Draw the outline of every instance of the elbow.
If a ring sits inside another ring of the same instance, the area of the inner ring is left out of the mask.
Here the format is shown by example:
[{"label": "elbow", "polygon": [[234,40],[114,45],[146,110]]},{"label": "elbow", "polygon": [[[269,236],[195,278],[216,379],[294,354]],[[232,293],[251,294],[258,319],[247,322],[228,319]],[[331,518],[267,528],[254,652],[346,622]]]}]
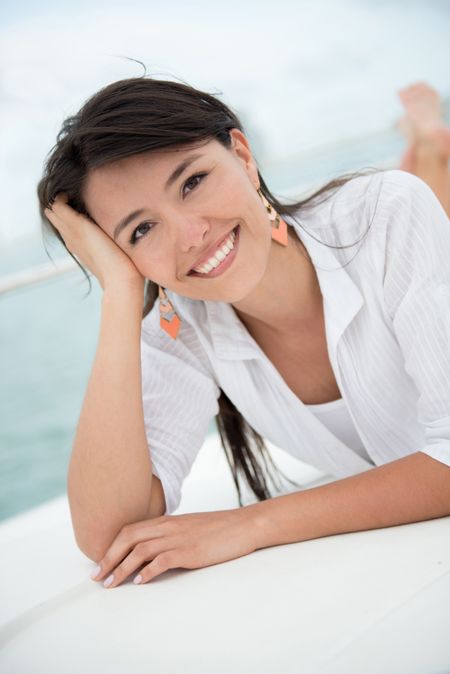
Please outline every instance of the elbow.
[{"label": "elbow", "polygon": [[[122,524],[107,528],[97,529],[96,531],[91,529],[88,534],[85,530],[84,534],[76,530],[73,526],[74,535],[77,546],[83,554],[93,561],[97,563],[103,559],[113,543],[120,533],[128,524]],[[149,512],[131,521],[130,523],[153,518]],[[158,516],[154,514],[153,516]]]},{"label": "elbow", "polygon": [[76,545],[81,552],[88,558],[97,563],[104,558],[106,553],[121,530],[114,528],[93,529],[93,528],[88,529],[75,526],[73,518],[72,519],[72,529]]},{"label": "elbow", "polygon": [[98,541],[88,541],[80,540],[75,534],[75,539],[77,546],[82,553],[89,559],[98,564],[104,557],[106,553],[109,548],[111,543],[107,544],[109,545],[102,544]]}]

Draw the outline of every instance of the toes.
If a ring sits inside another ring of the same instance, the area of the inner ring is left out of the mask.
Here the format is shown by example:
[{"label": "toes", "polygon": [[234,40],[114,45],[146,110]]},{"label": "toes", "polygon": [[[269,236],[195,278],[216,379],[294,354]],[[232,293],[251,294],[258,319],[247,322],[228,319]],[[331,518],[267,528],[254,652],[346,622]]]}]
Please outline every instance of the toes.
[{"label": "toes", "polygon": [[415,99],[417,97],[431,92],[436,93],[434,89],[429,85],[425,82],[417,82],[403,88],[399,90],[399,96],[402,101],[407,101]]}]

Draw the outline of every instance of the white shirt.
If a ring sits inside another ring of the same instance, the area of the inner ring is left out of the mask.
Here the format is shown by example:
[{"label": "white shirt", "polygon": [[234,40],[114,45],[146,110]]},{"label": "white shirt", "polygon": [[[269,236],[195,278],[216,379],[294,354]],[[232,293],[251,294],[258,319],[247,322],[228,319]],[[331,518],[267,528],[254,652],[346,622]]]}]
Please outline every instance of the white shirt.
[{"label": "white shirt", "polygon": [[[377,466],[420,451],[450,467],[450,223],[436,196],[422,180],[403,171],[392,170],[354,178],[324,203],[300,212],[297,219],[284,217],[304,243],[315,266],[323,298],[326,339],[331,365],[348,412],[372,462]],[[175,341],[159,327],[159,300],[142,322],[142,385],[145,427],[154,472],[162,481],[169,515],[180,503],[182,485],[202,445],[213,417],[218,413],[219,386],[254,429],[278,447],[327,474],[342,478],[374,467],[370,462],[329,430],[292,391],[228,303],[191,299],[166,291],[183,323]],[[316,240],[341,246],[358,243],[350,248],[331,248]]]}]

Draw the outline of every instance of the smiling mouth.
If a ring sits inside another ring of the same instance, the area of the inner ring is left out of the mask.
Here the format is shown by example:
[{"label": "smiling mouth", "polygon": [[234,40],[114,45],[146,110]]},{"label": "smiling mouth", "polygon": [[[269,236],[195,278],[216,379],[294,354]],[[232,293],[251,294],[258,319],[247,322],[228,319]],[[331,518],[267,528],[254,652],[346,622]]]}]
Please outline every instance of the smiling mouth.
[{"label": "smiling mouth", "polygon": [[188,274],[188,276],[194,276],[200,278],[213,278],[220,275],[230,267],[236,255],[239,241],[240,225],[237,225],[224,240],[226,243],[218,247],[215,254],[209,258],[208,262],[196,267],[197,271],[193,268]]}]

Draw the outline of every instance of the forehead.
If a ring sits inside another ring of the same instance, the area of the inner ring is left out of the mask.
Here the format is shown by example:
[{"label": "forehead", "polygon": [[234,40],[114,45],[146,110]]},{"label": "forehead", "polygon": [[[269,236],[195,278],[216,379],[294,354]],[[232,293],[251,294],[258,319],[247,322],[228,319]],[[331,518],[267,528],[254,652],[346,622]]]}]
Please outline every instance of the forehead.
[{"label": "forehead", "polygon": [[211,140],[193,145],[140,153],[116,160],[90,170],[86,177],[83,190],[84,201],[88,211],[93,219],[105,229],[109,230],[112,222],[123,216],[127,209],[135,208],[137,202],[141,207],[143,196],[162,194],[169,176],[174,175],[176,179],[181,174],[181,170],[174,173],[175,169],[188,160],[197,157],[196,161],[191,162],[194,167],[200,156],[204,158],[216,158],[226,150],[218,141]]},{"label": "forehead", "polygon": [[209,140],[208,142],[198,143],[194,145],[148,151],[112,161],[90,170],[87,175],[85,183],[85,193],[86,197],[93,192],[106,187],[116,189],[126,185],[128,190],[130,185],[137,184],[142,180],[148,181],[148,176],[152,175],[153,183],[157,184],[159,179],[165,182],[172,169],[185,160],[195,155],[202,155],[206,157],[215,156],[223,149],[220,143],[214,140]]}]

